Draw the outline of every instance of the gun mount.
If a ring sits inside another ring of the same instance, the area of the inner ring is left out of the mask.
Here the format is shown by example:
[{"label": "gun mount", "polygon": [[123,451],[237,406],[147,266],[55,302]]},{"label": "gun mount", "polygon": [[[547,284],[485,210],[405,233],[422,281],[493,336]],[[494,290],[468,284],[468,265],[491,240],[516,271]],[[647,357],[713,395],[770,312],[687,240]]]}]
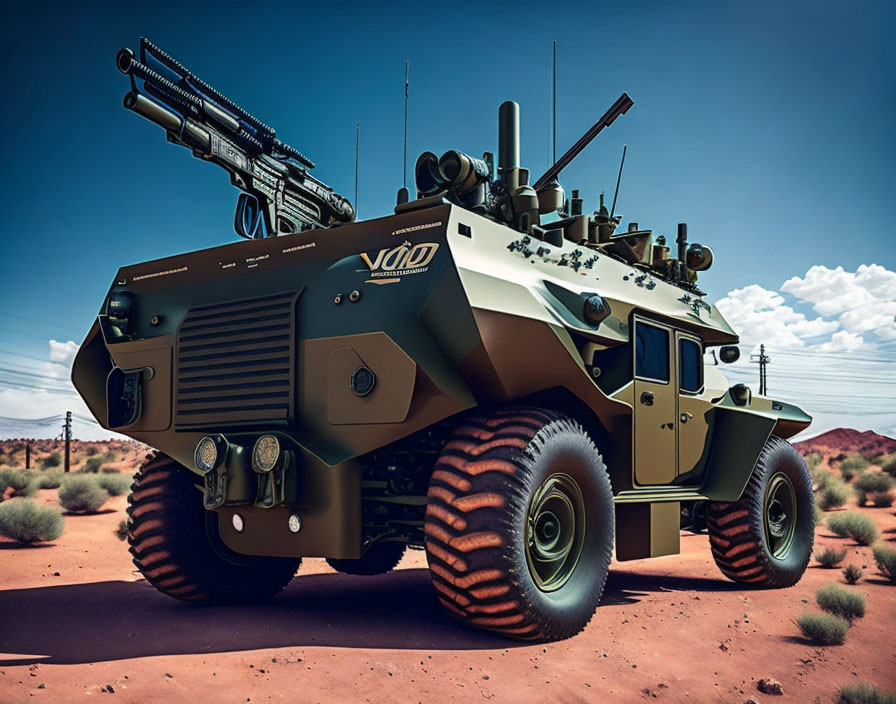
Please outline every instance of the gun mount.
[{"label": "gun mount", "polygon": [[217,164],[229,172],[232,184],[243,191],[238,201],[235,222],[236,233],[249,239],[295,233],[310,229],[330,227],[353,221],[354,215],[353,204],[308,172],[316,165],[298,150],[278,139],[274,129],[254,117],[145,38],[140,39],[140,60],[130,49],[124,48],[116,55],[116,67],[131,80],[131,91],[124,97],[124,107],[137,113],[165,129],[168,141],[191,149],[194,156]]}]

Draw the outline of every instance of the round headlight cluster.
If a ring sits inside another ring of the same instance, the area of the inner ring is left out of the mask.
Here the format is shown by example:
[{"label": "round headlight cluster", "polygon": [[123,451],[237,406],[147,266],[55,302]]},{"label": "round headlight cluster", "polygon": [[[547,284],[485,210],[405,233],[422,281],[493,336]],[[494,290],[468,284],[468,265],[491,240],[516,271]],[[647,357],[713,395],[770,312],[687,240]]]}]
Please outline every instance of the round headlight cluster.
[{"label": "round headlight cluster", "polygon": [[270,472],[276,465],[280,457],[281,451],[279,440],[274,435],[262,435],[255,443],[252,454],[252,458],[253,464],[257,471],[262,472]]},{"label": "round headlight cluster", "polygon": [[212,437],[206,436],[201,439],[196,447],[194,455],[194,461],[198,469],[204,472],[210,471],[217,466],[219,453],[218,450],[218,445]]}]

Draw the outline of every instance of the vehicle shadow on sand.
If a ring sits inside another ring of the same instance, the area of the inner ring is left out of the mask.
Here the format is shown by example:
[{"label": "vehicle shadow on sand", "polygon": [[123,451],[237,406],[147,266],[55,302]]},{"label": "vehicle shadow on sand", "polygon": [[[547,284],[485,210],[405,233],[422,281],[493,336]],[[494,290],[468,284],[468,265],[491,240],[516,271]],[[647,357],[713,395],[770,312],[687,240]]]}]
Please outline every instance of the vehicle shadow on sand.
[{"label": "vehicle shadow on sand", "polygon": [[[270,604],[197,608],[176,601],[155,591],[147,582],[109,581],[0,591],[0,665],[43,663],[74,664],[162,655],[246,651],[269,648],[320,646],[363,648],[462,650],[504,649],[526,645],[467,628],[443,613],[425,569],[406,569],[375,577],[353,577],[337,574],[302,575]],[[635,604],[645,593],[680,589],[711,590],[727,589],[729,584],[718,580],[685,579],[626,573],[610,575],[602,605]]]}]

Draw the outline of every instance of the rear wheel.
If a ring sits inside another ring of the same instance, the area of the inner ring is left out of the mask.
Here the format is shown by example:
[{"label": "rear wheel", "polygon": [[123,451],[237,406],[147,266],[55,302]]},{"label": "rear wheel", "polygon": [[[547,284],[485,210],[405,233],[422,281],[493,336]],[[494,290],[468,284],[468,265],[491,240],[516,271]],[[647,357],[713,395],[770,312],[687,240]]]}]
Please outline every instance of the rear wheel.
[{"label": "rear wheel", "polygon": [[581,631],[592,617],[601,596],[608,571],[613,543],[614,504],[607,470],[589,437],[577,423],[556,413],[535,408],[507,408],[489,416],[468,418],[453,434],[437,462],[429,489],[425,526],[427,554],[433,583],[445,608],[465,623],[511,637],[530,640],[554,640],[570,637]]},{"label": "rear wheel", "polygon": [[740,500],[730,503],[715,502],[710,504],[707,524],[714,558],[721,571],[732,580],[756,587],[775,588],[792,586],[800,580],[809,562],[814,540],[814,500],[810,475],[802,456],[785,440],[772,435],[763,448],[752,475]]},{"label": "rear wheel", "polygon": [[376,542],[368,548],[360,559],[336,559],[328,558],[327,563],[335,570],[342,573],[353,575],[374,575],[386,573],[395,568],[404,554],[406,547],[405,543],[395,542]]},{"label": "rear wheel", "polygon": [[159,453],[149,456],[136,475],[128,501],[128,539],[135,566],[158,591],[180,600],[198,604],[231,603],[265,600],[280,592],[292,579],[301,563],[301,559],[242,555],[231,550],[223,542],[218,531],[217,515],[204,509],[196,475],[169,457]]}]

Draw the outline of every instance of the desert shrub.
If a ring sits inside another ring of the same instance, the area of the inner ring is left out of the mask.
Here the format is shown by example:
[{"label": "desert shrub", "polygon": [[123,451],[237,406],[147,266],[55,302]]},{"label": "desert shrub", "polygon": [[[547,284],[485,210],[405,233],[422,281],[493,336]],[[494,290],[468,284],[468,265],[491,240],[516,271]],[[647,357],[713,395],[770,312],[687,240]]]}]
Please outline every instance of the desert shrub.
[{"label": "desert shrub", "polygon": [[879,534],[876,525],[869,517],[856,512],[847,512],[830,516],[827,521],[828,528],[835,534],[841,537],[847,537],[851,538],[861,545],[869,545],[877,539]]},{"label": "desert shrub", "polygon": [[884,544],[873,546],[873,556],[880,571],[892,583],[896,584],[896,549]]},{"label": "desert shrub", "polygon": [[849,482],[855,475],[864,470],[869,466],[868,460],[858,453],[853,452],[848,454],[840,463],[840,470],[843,477]]},{"label": "desert shrub", "polygon": [[816,526],[823,524],[824,520],[824,513],[816,502],[813,506],[814,524]]},{"label": "desert shrub", "polygon": [[6,464],[8,460],[6,453],[0,452],[0,465]]},{"label": "desert shrub", "polygon": [[822,467],[814,468],[810,467],[809,471],[812,482],[816,490],[819,490],[823,488],[832,480],[837,478],[836,475],[831,472],[827,469]]},{"label": "desert shrub", "polygon": [[874,507],[887,507],[892,506],[894,499],[894,495],[892,490],[888,491],[882,492],[870,492],[867,497]]},{"label": "desert shrub", "polygon": [[896,454],[883,455],[879,460],[878,464],[884,472],[892,477],[896,478]]},{"label": "desert shrub", "polygon": [[63,480],[59,490],[59,502],[67,511],[92,513],[98,511],[110,496],[107,490],[100,486],[94,477],[81,476],[77,475],[70,475]]},{"label": "desert shrub", "polygon": [[128,533],[128,524],[127,520],[122,519],[119,523],[117,529],[115,530],[115,534],[119,539],[123,541],[127,539]]},{"label": "desert shrub", "polygon": [[100,473],[113,474],[121,473],[119,472],[122,471],[114,467],[107,465],[105,465],[100,468]]},{"label": "desert shrub", "polygon": [[814,451],[809,453],[804,456],[804,460],[810,470],[810,472],[818,467],[821,462],[823,458],[820,452]]},{"label": "desert shrub", "polygon": [[874,493],[881,492],[885,493],[890,491],[894,484],[894,480],[886,474],[872,470],[863,473],[854,482],[853,487],[856,494],[859,506],[863,506],[866,502],[870,493]]},{"label": "desert shrub", "polygon": [[118,457],[118,453],[113,450],[107,450],[103,455],[104,459],[109,462],[116,461]]},{"label": "desert shrub", "polygon": [[5,486],[13,489],[13,496],[22,497],[33,495],[37,490],[35,479],[36,474],[32,471],[9,470],[5,475]]},{"label": "desert shrub", "polygon": [[112,496],[119,496],[128,492],[131,482],[128,476],[120,474],[107,474],[98,474],[96,480],[99,486],[106,490]]},{"label": "desert shrub", "polygon": [[37,487],[41,489],[52,489],[57,488],[60,486],[63,476],[61,472],[55,471],[48,471],[40,473],[35,480]]},{"label": "desert shrub", "polygon": [[846,581],[850,584],[855,584],[861,577],[863,573],[861,568],[853,564],[850,564],[843,568],[842,572]]},{"label": "desert shrub", "polygon": [[88,445],[85,450],[87,456],[90,457],[95,456],[98,452],[98,448],[94,445]]},{"label": "desert shrub", "polygon": [[845,685],[839,690],[837,704],[896,704],[896,696],[888,691],[880,689],[873,685],[868,683],[856,683],[858,684]]},{"label": "desert shrub", "polygon": [[851,493],[848,485],[841,480],[831,476],[831,478],[817,493],[816,501],[820,508],[825,511],[841,507],[846,503]]},{"label": "desert shrub", "polygon": [[53,468],[61,466],[62,460],[60,453],[57,451],[55,451],[41,461],[41,468]]},{"label": "desert shrub", "polygon": [[83,473],[96,473],[98,472],[103,461],[100,457],[92,456],[94,457],[90,457],[86,460],[84,465],[79,471]]},{"label": "desert shrub", "polygon": [[29,499],[17,498],[3,503],[0,507],[0,533],[18,542],[25,543],[36,543],[54,540],[61,535],[64,524],[64,518],[57,510],[49,506],[42,506]]},{"label": "desert shrub", "polygon": [[828,568],[832,568],[836,566],[845,558],[847,551],[845,548],[839,550],[831,547],[825,549],[816,555],[816,559],[822,567]]},{"label": "desert shrub", "polygon": [[835,583],[830,583],[818,589],[816,593],[816,599],[819,606],[825,611],[842,617],[850,621],[865,616],[866,600],[864,594],[857,590],[845,588]]},{"label": "desert shrub", "polygon": [[797,623],[804,636],[817,644],[826,645],[838,645],[844,642],[846,633],[850,625],[848,621],[842,617],[826,613],[804,613],[797,618]]}]

